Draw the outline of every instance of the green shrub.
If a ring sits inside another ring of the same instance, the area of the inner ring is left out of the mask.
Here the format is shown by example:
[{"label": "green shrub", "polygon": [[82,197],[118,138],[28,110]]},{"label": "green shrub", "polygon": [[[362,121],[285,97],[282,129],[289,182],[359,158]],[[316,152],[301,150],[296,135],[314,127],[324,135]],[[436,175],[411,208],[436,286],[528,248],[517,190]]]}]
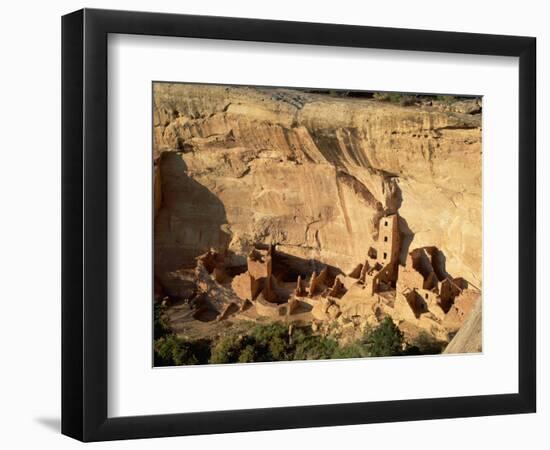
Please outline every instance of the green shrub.
[{"label": "green shrub", "polygon": [[415,96],[407,94],[394,92],[373,92],[373,98],[378,101],[388,102],[402,105],[403,106],[409,106],[415,103]]},{"label": "green shrub", "polygon": [[382,356],[397,356],[403,354],[403,334],[390,317],[385,317],[378,327],[372,330],[367,330],[364,340],[364,344],[369,356],[373,356],[377,357]]},{"label": "green shrub", "polygon": [[155,366],[169,366],[207,364],[210,354],[210,341],[206,340],[199,340],[191,341],[180,338],[175,335],[171,334],[156,340],[154,348],[154,362]]},{"label": "green shrub", "polygon": [[267,324],[258,324],[252,327],[246,335],[239,336],[235,333],[228,334],[215,342],[212,348],[210,362],[218,364],[237,362],[243,363],[300,360],[331,359],[339,347],[335,340],[315,335],[305,329],[295,329],[293,335],[289,338],[287,325],[278,322]]},{"label": "green shrub", "polygon": [[279,322],[274,322],[267,324],[256,324],[250,329],[249,334],[258,344],[263,345],[268,345],[270,341],[274,338],[278,338],[285,339],[288,337],[288,330],[287,326]]},{"label": "green shrub", "polygon": [[155,302],[154,307],[154,338],[155,340],[165,336],[171,332],[168,322],[165,316],[165,312],[166,308],[160,304]]},{"label": "green shrub", "polygon": [[281,323],[257,324],[252,326],[240,327],[213,341],[207,340],[191,340],[180,338],[170,332],[155,340],[154,349],[155,366],[193,365],[211,363],[216,364],[331,359],[361,358],[366,357],[432,354],[441,353],[446,343],[438,341],[427,333],[422,333],[411,343],[405,344],[402,333],[389,317],[385,317],[378,327],[367,329],[362,340],[341,346],[335,339],[314,334],[309,327],[295,328],[290,337],[288,331],[288,325]]},{"label": "green shrub", "polygon": [[255,347],[252,345],[247,345],[240,353],[238,360],[239,363],[245,363],[257,361],[256,360],[257,357]]},{"label": "green shrub", "polygon": [[275,361],[288,360],[292,352],[292,347],[289,341],[288,332],[288,328],[281,323],[277,322],[265,325],[257,325],[251,330],[250,335],[255,344],[257,361]]},{"label": "green shrub", "polygon": [[[210,363],[217,364],[231,363],[238,362],[241,352],[246,346],[241,336],[231,333],[217,340],[217,341],[212,347],[210,359]],[[251,362],[250,360],[245,362]]]},{"label": "green shrub", "polygon": [[415,96],[409,95],[401,95],[400,99],[399,100],[399,104],[402,106],[410,106],[414,105],[416,98],[415,100]]},{"label": "green shrub", "polygon": [[313,335],[305,337],[301,342],[297,342],[292,360],[308,360],[327,359],[331,359],[338,348],[338,344],[334,339]]},{"label": "green shrub", "polygon": [[373,95],[373,99],[374,99],[378,101],[390,101],[390,94],[385,92],[374,92]]},{"label": "green shrub", "polygon": [[334,359],[361,358],[369,356],[367,351],[365,347],[360,343],[354,343],[346,345],[336,348],[332,356],[333,360]]},{"label": "green shrub", "polygon": [[457,99],[453,96],[449,95],[439,95],[437,96],[436,97],[436,101],[437,100],[444,103],[452,103]]}]

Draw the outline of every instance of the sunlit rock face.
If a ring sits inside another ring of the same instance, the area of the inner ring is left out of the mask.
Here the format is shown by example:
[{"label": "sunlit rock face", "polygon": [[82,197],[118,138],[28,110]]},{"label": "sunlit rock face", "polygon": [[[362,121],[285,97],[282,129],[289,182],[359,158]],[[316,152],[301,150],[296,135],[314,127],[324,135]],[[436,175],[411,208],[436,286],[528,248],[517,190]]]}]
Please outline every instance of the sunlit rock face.
[{"label": "sunlit rock face", "polygon": [[481,115],[452,112],[426,106],[402,106],[368,99],[336,97],[291,90],[176,84],[154,84],[155,234],[155,275],[171,295],[181,294],[182,276],[173,275],[195,266],[194,258],[211,248],[227,253],[233,265],[244,264],[247,252],[256,244],[275,244],[277,250],[313,264],[328,264],[348,273],[363,260],[377,237],[378,219],[386,213],[399,212],[404,245],[403,259],[409,247],[436,246],[444,253],[447,272],[481,286]]}]

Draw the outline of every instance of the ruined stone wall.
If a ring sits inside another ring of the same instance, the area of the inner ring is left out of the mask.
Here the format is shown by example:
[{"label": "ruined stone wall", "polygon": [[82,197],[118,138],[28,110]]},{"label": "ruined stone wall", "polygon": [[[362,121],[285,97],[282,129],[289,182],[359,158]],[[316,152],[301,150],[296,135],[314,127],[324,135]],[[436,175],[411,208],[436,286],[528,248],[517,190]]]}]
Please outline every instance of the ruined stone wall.
[{"label": "ruined stone wall", "polygon": [[431,303],[437,300],[438,296],[437,294],[429,290],[425,289],[418,289],[417,291],[419,295],[423,298],[426,303]]},{"label": "ruined stone wall", "polygon": [[267,255],[262,255],[258,253],[253,257],[248,256],[247,260],[248,272],[256,279],[266,278],[270,278],[272,273],[272,260],[271,256]]},{"label": "ruined stone wall", "polygon": [[421,289],[417,291],[419,296],[420,296],[426,305],[427,311],[433,314],[437,319],[441,321],[445,317],[445,313],[441,306],[441,300],[438,294],[430,290],[425,289]]},{"label": "ruined stone wall", "polygon": [[336,277],[334,281],[333,285],[329,291],[328,295],[330,296],[339,298],[340,297],[346,292],[346,289],[344,285],[341,280],[337,277]]},{"label": "ruined stone wall", "polygon": [[252,300],[256,299],[256,298],[263,288],[263,283],[259,280],[257,280],[253,277],[247,272],[235,276],[231,282],[231,286],[236,295],[243,300]]},{"label": "ruined stone wall", "polygon": [[464,289],[460,295],[455,298],[454,303],[445,317],[444,325],[448,328],[458,330],[462,325],[475,305],[480,301],[481,295],[477,290],[471,289]]},{"label": "ruined stone wall", "polygon": [[223,309],[217,317],[216,320],[219,321],[225,320],[233,314],[239,311],[239,307],[236,303],[232,302],[229,302]]},{"label": "ruined stone wall", "polygon": [[269,317],[277,317],[286,315],[287,309],[287,305],[281,305],[267,301],[263,296],[264,295],[259,295],[256,299],[254,303],[257,313],[262,316]]},{"label": "ruined stone wall", "polygon": [[428,312],[428,305],[426,300],[416,289],[414,290],[406,291],[404,294],[409,304],[417,317],[424,313]]},{"label": "ruined stone wall", "polygon": [[361,276],[363,272],[364,265],[360,263],[355,266],[355,268],[350,272],[349,272],[348,276],[352,278],[359,279]]},{"label": "ruined stone wall", "polygon": [[430,290],[434,289],[438,289],[438,280],[437,276],[435,272],[431,272],[426,278],[424,281],[423,286],[424,289]]},{"label": "ruined stone wall", "polygon": [[291,315],[293,314],[299,309],[300,301],[294,298],[290,298],[287,305],[287,315]]},{"label": "ruined stone wall", "polygon": [[404,294],[400,292],[396,292],[396,297],[395,297],[393,318],[399,320],[405,320],[414,323],[416,320],[415,312],[413,308],[409,302]]},{"label": "ruined stone wall", "polygon": [[454,282],[449,278],[445,278],[439,285],[439,294],[441,298],[442,307],[443,307],[445,311],[449,310],[453,303],[455,298],[462,292],[462,289]]},{"label": "ruined stone wall", "polygon": [[324,284],[327,278],[328,270],[325,266],[318,275],[314,271],[311,277],[309,285],[308,294],[310,297],[317,294],[321,293],[320,291],[325,287]]},{"label": "ruined stone wall", "polygon": [[406,289],[423,288],[424,282],[424,276],[408,265],[404,267],[400,265],[398,269],[397,291],[401,292]]},{"label": "ruined stone wall", "polygon": [[433,272],[433,267],[431,261],[432,258],[431,255],[426,248],[415,248],[410,254],[412,261],[412,265],[414,269],[422,274],[424,278],[428,277],[429,273]]}]

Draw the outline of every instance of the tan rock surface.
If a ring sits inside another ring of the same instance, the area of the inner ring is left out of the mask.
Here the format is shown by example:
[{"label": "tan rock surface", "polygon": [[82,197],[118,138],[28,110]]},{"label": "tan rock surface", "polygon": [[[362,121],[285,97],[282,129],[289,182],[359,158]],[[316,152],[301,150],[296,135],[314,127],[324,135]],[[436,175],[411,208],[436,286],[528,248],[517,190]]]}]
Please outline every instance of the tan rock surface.
[{"label": "tan rock surface", "polygon": [[254,243],[277,244],[277,250],[297,257],[336,266],[348,274],[365,256],[376,239],[378,220],[382,213],[399,210],[405,245],[414,237],[413,247],[435,245],[445,253],[448,273],[464,277],[481,287],[481,170],[481,123],[479,115],[462,114],[415,106],[404,107],[365,99],[331,97],[295,91],[177,84],[156,84],[154,90],[155,208],[155,272],[169,294],[172,286],[169,274],[194,265],[194,258],[210,248],[229,251],[233,264],[245,264],[244,258]]},{"label": "tan rock surface", "polygon": [[468,315],[463,325],[448,345],[444,351],[444,353],[463,353],[482,352],[482,302],[480,297]]},{"label": "tan rock surface", "polygon": [[451,330],[457,330],[462,327],[468,318],[471,312],[474,308],[481,300],[481,293],[474,289],[465,289],[460,295],[455,298],[454,303],[446,315],[444,322],[444,325]]}]

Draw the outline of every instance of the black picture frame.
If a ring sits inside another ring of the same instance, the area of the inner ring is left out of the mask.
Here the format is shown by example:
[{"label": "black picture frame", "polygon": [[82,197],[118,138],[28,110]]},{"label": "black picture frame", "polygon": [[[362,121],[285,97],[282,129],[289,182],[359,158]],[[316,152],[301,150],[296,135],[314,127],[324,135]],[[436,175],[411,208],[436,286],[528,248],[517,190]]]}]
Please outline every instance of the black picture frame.
[{"label": "black picture frame", "polygon": [[[62,433],[83,441],[91,441],[357,424],[536,412],[536,402],[536,38],[525,37],[264,20],[85,9],[62,17]],[[109,418],[107,414],[107,236],[107,38],[110,33],[201,38],[400,50],[510,56],[519,57],[519,290],[517,297],[519,308],[519,384],[517,393],[460,397],[303,406]]]}]

